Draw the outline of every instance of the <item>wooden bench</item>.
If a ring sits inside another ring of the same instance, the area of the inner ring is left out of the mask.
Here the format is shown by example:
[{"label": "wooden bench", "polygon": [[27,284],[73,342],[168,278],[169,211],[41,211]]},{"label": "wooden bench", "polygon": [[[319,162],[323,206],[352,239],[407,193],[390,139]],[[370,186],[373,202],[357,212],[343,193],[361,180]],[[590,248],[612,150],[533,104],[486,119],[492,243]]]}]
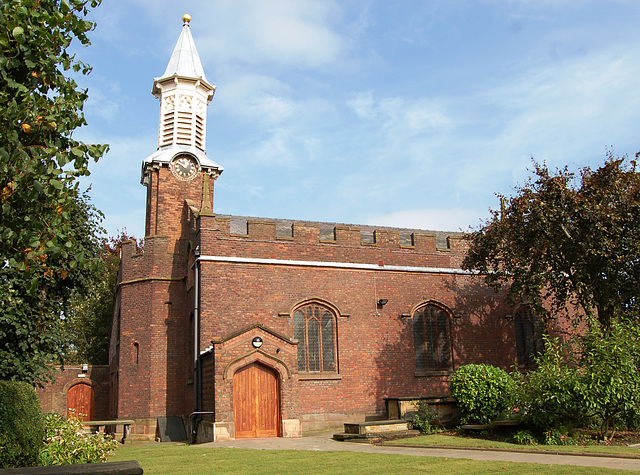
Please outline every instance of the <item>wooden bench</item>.
[{"label": "wooden bench", "polygon": [[77,474],[105,474],[128,475],[138,475],[143,474],[143,470],[135,459],[134,461],[129,461],[98,463],[55,466],[0,469],[0,475],[10,475],[14,474],[31,475],[60,474],[66,474],[70,475]]},{"label": "wooden bench", "polygon": [[124,445],[126,437],[129,433],[129,427],[136,422],[133,420],[123,420],[113,420],[91,421],[83,421],[82,424],[84,426],[95,427],[95,431],[99,432],[101,427],[123,425],[123,436],[121,442]]}]

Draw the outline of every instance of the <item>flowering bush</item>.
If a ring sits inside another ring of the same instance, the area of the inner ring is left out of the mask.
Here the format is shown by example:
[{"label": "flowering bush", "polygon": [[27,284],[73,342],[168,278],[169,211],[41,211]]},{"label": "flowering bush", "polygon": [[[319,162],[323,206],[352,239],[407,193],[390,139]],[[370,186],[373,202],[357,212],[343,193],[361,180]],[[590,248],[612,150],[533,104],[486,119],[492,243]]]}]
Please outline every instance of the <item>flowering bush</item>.
[{"label": "flowering bush", "polygon": [[566,429],[562,428],[556,429],[551,427],[548,431],[544,432],[544,443],[547,445],[586,445],[587,441],[586,439],[575,438],[571,436],[567,433]]},{"label": "flowering bush", "polygon": [[105,462],[108,456],[112,454],[115,450],[117,443],[111,436],[97,433],[93,434],[86,433],[81,421],[73,417],[67,419],[57,414],[46,414],[45,419],[45,438],[44,445],[40,451],[40,465],[45,466]]}]

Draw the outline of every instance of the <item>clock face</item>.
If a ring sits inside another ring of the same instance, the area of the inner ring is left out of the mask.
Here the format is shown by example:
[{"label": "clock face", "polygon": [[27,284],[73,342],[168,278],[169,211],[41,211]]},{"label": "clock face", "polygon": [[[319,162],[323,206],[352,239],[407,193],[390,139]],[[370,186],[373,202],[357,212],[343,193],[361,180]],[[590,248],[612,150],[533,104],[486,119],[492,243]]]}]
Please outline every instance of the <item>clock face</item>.
[{"label": "clock face", "polygon": [[170,169],[176,178],[187,181],[193,179],[198,172],[199,168],[197,161],[192,157],[183,155],[177,157],[173,159],[170,165]]}]

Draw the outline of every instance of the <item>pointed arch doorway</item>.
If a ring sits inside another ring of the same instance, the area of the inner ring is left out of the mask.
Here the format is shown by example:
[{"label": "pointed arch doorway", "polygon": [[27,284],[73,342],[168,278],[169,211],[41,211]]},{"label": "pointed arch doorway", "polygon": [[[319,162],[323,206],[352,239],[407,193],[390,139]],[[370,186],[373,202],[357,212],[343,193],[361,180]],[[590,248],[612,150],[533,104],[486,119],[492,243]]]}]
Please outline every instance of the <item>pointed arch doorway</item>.
[{"label": "pointed arch doorway", "polygon": [[280,392],[278,374],[270,368],[256,361],[236,371],[233,376],[233,400],[235,431],[235,438],[249,438],[276,437],[280,435]]}]

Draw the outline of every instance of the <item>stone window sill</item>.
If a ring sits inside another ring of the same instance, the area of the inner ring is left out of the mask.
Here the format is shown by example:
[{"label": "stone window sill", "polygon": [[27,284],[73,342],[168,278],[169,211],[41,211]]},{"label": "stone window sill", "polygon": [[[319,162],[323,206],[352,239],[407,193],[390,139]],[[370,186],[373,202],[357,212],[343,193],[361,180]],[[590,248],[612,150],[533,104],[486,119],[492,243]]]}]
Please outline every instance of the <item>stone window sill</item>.
[{"label": "stone window sill", "polygon": [[436,371],[417,371],[414,373],[415,377],[430,377],[443,376],[447,376],[453,373],[453,371],[451,370],[440,370]]},{"label": "stone window sill", "polygon": [[298,380],[302,381],[307,380],[341,380],[342,376],[337,373],[298,373]]}]

